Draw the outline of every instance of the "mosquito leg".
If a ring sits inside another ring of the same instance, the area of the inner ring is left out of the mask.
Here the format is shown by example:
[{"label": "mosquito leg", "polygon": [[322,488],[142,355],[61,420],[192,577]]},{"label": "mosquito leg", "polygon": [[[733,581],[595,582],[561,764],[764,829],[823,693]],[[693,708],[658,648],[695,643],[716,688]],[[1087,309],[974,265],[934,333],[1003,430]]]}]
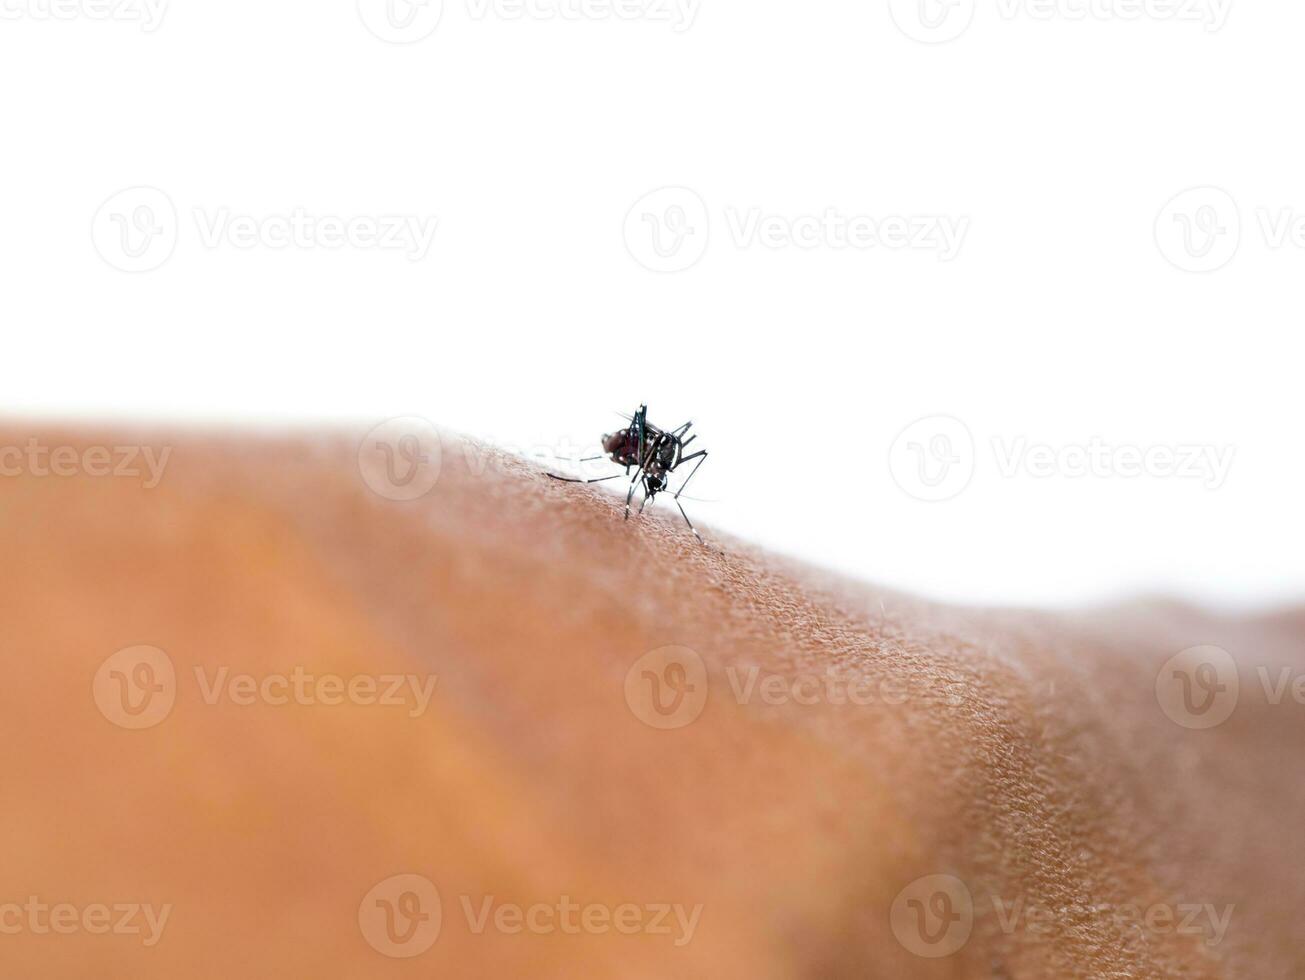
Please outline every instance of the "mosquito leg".
[{"label": "mosquito leg", "polygon": [[638,449],[639,455],[638,462],[641,468],[645,463],[646,459],[645,454],[646,405],[642,405],[636,415],[638,422],[639,435]]},{"label": "mosquito leg", "polygon": [[628,521],[630,513],[633,495],[636,487],[639,483],[643,470],[642,464],[640,465],[635,474],[633,479],[630,484],[627,496],[624,519]]},{"label": "mosquito leg", "polygon": [[702,545],[707,546],[701,535],[696,529],[689,518],[678,498],[678,494],[674,496],[675,502],[691,531]]},{"label": "mosquito leg", "polygon": [[567,482],[585,484],[597,483],[622,477],[625,474],[616,474],[600,478],[586,479],[567,477],[560,476],[552,473],[545,474],[550,478],[562,482]]},{"label": "mosquito leg", "polygon": [[[566,458],[548,454],[535,454],[535,458],[540,459],[549,459],[570,464],[574,466],[578,466],[592,462],[609,458],[602,455],[578,459]],[[567,479],[559,476],[554,477],[558,479]],[[555,474],[549,473],[550,477]],[[596,482],[591,480],[586,482]],[[578,480],[574,482],[583,482]]]},{"label": "mosquito leg", "polygon": [[646,404],[640,406],[638,416],[642,423],[643,429],[647,437],[660,436],[664,434],[663,430],[651,423],[647,421],[647,407]]},{"label": "mosquito leg", "polygon": [[608,458],[604,455],[600,455],[578,459],[567,458],[549,454],[535,454],[535,458],[542,458],[551,459],[557,461],[572,463],[583,463]]},{"label": "mosquito leg", "polygon": [[709,454],[707,450],[702,450],[687,457],[683,457],[680,461],[681,464],[687,460],[697,458],[697,462],[689,475],[674,496],[678,499],[689,483]]}]

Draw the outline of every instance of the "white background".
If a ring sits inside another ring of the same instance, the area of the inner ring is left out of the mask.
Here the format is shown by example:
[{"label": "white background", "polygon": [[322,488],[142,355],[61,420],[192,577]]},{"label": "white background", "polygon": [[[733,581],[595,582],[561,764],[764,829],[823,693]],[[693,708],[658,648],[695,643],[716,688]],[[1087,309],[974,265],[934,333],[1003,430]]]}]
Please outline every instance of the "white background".
[{"label": "white background", "polygon": [[[886,584],[948,598],[1019,603],[1088,601],[1142,590],[1252,605],[1298,596],[1305,580],[1302,540],[1301,288],[1305,248],[1289,222],[1305,216],[1300,70],[1305,6],[1220,0],[825,2],[750,0],[540,0],[453,0],[414,9],[401,0],[139,4],[145,0],[0,0],[5,394],[10,412],[56,416],[363,423],[412,414],[513,447],[584,447],[644,399],[662,426],[693,418],[712,457],[693,484],[699,521]],[[314,219],[437,218],[429,250],[382,248],[361,236],[333,245],[331,228],[288,245],[275,236],[297,210]],[[1190,446],[1235,453],[1222,483],[1165,469],[1130,476],[1130,455]],[[927,230],[941,218],[967,230],[954,257],[934,247],[897,247],[893,218]],[[830,212],[878,244],[856,249],[803,218]],[[1076,476],[1074,449],[1097,441],[1111,452],[1105,472]],[[1051,469],[1009,468],[1008,452],[1036,444],[1053,450]],[[266,237],[249,245],[223,220],[251,216]]]}]

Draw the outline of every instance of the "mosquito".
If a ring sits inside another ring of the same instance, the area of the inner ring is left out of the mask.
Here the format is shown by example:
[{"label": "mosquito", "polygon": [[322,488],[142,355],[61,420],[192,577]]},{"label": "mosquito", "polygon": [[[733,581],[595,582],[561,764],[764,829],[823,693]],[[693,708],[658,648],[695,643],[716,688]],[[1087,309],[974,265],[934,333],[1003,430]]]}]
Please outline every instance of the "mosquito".
[{"label": "mosquito", "polygon": [[700,543],[705,543],[678,499],[709,454],[707,450],[700,450],[686,455],[685,450],[697,435],[687,436],[694,422],[687,422],[673,430],[663,430],[647,421],[647,406],[643,403],[632,417],[624,416],[631,424],[616,432],[603,435],[601,443],[605,454],[576,461],[583,463],[606,458],[625,468],[625,473],[591,479],[585,479],[561,476],[550,472],[547,476],[558,481],[589,484],[617,479],[635,470],[627,494],[624,519],[629,520],[635,490],[642,485],[643,497],[637,513],[642,514],[644,507],[660,493],[669,490],[669,477],[681,465],[696,460],[688,476],[672,496],[686,523]]}]

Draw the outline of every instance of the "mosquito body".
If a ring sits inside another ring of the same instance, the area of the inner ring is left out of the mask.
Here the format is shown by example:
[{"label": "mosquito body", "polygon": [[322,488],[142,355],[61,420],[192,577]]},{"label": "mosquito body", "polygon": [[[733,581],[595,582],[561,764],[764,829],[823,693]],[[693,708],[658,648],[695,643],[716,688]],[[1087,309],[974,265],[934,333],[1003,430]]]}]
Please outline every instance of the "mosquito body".
[{"label": "mosquito body", "polygon": [[[578,462],[586,462],[606,458],[625,469],[625,475],[629,475],[633,467],[634,473],[627,493],[625,519],[629,519],[635,490],[642,486],[643,496],[638,513],[661,492],[669,491],[669,476],[684,463],[696,460],[688,476],[672,496],[686,523],[700,543],[705,543],[678,499],[709,453],[705,449],[686,454],[685,449],[697,436],[687,436],[694,423],[688,422],[673,430],[663,430],[647,421],[647,405],[641,405],[625,428],[603,436],[601,442],[605,456],[595,456]],[[594,483],[620,478],[623,473],[592,479],[571,478],[549,473],[548,477],[565,482]]]}]

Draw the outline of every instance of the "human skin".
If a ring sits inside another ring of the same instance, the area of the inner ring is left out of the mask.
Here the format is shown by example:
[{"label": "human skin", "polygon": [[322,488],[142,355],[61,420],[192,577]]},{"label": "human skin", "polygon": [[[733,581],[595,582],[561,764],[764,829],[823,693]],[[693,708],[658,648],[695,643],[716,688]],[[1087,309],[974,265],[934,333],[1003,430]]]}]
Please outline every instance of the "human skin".
[{"label": "human skin", "polygon": [[[1259,680],[1305,673],[1301,613],[1231,618],[1161,601],[1067,612],[997,611],[944,606],[836,577],[711,532],[700,547],[671,508],[623,522],[622,500],[604,488],[550,482],[536,465],[445,436],[435,486],[406,503],[374,492],[359,472],[360,435],[125,434],[10,425],[0,446],[125,446],[171,447],[161,479],[31,472],[0,476],[0,620],[4,625],[0,758],[0,975],[19,977],[207,977],[1272,978],[1305,977],[1298,921],[1305,908],[1305,786],[1293,758],[1305,712],[1289,685],[1276,705]],[[1187,728],[1161,709],[1156,683],[1170,657],[1200,643],[1221,646],[1236,659],[1241,688],[1230,718],[1210,729]],[[358,913],[398,897],[372,888],[399,873],[426,877],[442,896],[439,938],[409,959],[383,955]],[[111,700],[128,682],[96,676],[110,655],[142,644],[164,650],[176,673],[170,711],[152,728],[127,729]],[[436,677],[430,703],[375,704],[365,689],[311,688],[298,704],[285,686],[227,687],[234,676],[287,677]],[[60,935],[24,906],[33,897],[48,906],[144,903],[171,911],[157,938],[63,921]],[[968,941],[919,910],[964,913],[974,912]],[[969,897],[935,905],[932,875],[951,875]]]}]

